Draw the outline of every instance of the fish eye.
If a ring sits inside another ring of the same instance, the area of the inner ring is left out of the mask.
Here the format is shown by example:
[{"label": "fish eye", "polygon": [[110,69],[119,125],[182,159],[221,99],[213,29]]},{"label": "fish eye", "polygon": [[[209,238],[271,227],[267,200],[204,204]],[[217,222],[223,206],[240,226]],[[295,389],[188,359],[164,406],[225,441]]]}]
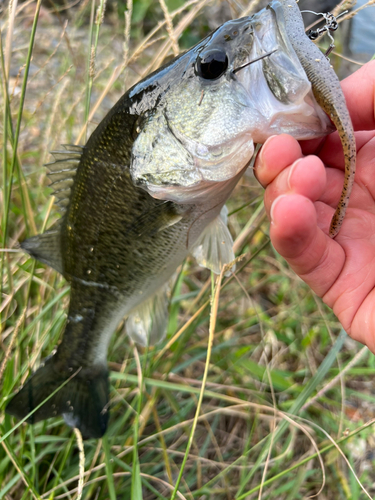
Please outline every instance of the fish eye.
[{"label": "fish eye", "polygon": [[207,80],[214,80],[220,78],[226,70],[228,66],[228,58],[225,52],[218,49],[214,49],[201,54],[197,57],[196,64],[196,74],[203,78]]}]

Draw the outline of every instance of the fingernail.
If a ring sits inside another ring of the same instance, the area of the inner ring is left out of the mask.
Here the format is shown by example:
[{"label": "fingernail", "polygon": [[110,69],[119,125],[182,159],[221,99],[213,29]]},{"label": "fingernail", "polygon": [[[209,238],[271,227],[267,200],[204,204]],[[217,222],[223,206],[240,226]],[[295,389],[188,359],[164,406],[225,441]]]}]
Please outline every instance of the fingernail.
[{"label": "fingernail", "polygon": [[267,146],[269,145],[273,138],[277,137],[277,135],[272,135],[266,140],[261,149],[257,159],[257,170],[262,169],[264,164],[263,157],[263,153],[266,147]]},{"label": "fingernail", "polygon": [[283,195],[278,196],[273,202],[271,206],[270,214],[271,224],[274,224],[274,221],[275,209],[277,205],[281,199],[286,197],[288,195],[283,194]]},{"label": "fingernail", "polygon": [[300,162],[301,162],[302,158],[300,158],[294,162],[290,168],[289,174],[288,175],[287,182],[289,189],[292,189],[290,181],[292,176],[295,171],[295,170]]}]

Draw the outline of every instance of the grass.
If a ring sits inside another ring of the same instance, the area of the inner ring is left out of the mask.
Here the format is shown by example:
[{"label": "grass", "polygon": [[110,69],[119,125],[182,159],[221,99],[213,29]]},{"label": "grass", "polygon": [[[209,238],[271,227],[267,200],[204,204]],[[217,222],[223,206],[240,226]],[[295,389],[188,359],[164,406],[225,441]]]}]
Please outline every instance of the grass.
[{"label": "grass", "polygon": [[2,148],[0,311],[1,352],[0,357],[0,498],[13,499],[130,499],[300,499],[318,494],[320,499],[362,499],[374,497],[374,397],[372,387],[375,370],[375,359],[366,349],[347,338],[331,311],[293,274],[269,243],[267,222],[262,206],[262,190],[249,174],[242,179],[229,203],[229,221],[239,259],[236,275],[213,282],[208,272],[199,268],[191,258],[183,265],[173,291],[167,340],[146,351],[131,345],[121,324],[110,345],[111,418],[107,436],[80,444],[80,437],[57,418],[31,426],[3,414],[7,399],[60,340],[70,293],[64,280],[54,271],[28,258],[17,249],[17,242],[50,226],[58,216],[53,207],[43,165],[49,158],[47,153],[65,143],[83,142],[128,86],[159,66],[164,58],[191,46],[209,31],[208,18],[220,23],[231,16],[238,16],[252,5],[209,3],[203,0],[155,2],[136,0],[122,4],[83,0],[79,5],[11,2],[1,14],[1,62],[0,141]]}]

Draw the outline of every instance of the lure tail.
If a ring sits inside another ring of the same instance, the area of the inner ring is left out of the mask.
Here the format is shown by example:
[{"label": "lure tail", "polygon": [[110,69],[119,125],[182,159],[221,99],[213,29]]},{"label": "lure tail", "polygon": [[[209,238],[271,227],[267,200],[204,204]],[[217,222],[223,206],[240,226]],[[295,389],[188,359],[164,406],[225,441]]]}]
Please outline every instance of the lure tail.
[{"label": "lure tail", "polygon": [[[24,418],[36,408],[41,405],[27,420],[31,424],[58,415],[62,415],[67,424],[80,430],[84,438],[99,438],[105,433],[109,417],[108,408],[109,392],[108,373],[105,367],[84,368],[74,374],[74,371],[70,373],[62,372],[58,370],[53,357],[47,359],[43,365],[29,378],[19,392],[15,395],[6,408],[6,412],[20,419]],[[49,397],[54,391],[57,391],[53,396]]]},{"label": "lure tail", "polygon": [[295,0],[274,0],[270,5],[274,8],[277,16],[282,15],[290,41],[312,85],[312,89],[317,102],[332,120],[339,134],[343,147],[345,162],[345,175],[343,188],[340,200],[332,219],[330,226],[329,234],[333,238],[338,234],[344,219],[345,213],[349,203],[349,198],[353,187],[356,167],[356,145],[353,127],[342,89],[337,76],[331,66],[330,62],[315,44],[306,36],[302,16]]}]

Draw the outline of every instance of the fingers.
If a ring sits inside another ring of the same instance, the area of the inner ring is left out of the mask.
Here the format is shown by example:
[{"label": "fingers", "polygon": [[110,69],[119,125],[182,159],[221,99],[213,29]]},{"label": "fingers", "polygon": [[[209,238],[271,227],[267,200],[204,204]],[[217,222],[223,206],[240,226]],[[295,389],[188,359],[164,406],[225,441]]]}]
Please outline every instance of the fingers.
[{"label": "fingers", "polygon": [[[255,173],[260,182],[266,187],[265,198],[265,207],[271,219],[270,235],[275,248],[289,263],[294,270],[318,294],[322,296],[328,291],[337,278],[341,271],[345,256],[340,246],[328,236],[329,224],[335,209],[319,201],[327,189],[326,170],[321,160],[315,156],[303,157],[297,141],[291,137],[284,135],[270,138],[263,147],[262,153],[258,158],[255,165]],[[342,172],[337,171],[342,178]],[[335,251],[339,254],[334,256]]]},{"label": "fingers", "polygon": [[311,157],[301,158],[297,160],[289,167],[283,170],[279,175],[266,189],[264,200],[267,213],[270,213],[271,206],[274,200],[279,196],[285,194],[294,193],[299,194],[304,196],[312,201],[318,200],[324,192],[326,185],[326,174],[323,163],[316,157],[310,156]]},{"label": "fingers", "polygon": [[254,170],[256,176],[263,186],[267,188],[265,195],[265,205],[268,215],[270,211],[273,202],[278,196],[288,193],[298,193],[314,201],[318,200],[322,195],[326,187],[326,174],[324,166],[320,159],[313,156],[303,157],[298,142],[290,136],[284,135],[271,137],[263,147],[260,155],[257,159]]},{"label": "fingers", "polygon": [[342,86],[355,130],[371,130],[375,129],[375,61],[370,61],[361,68],[346,79],[342,81]]},{"label": "fingers", "polygon": [[[257,178],[266,189],[265,196],[265,207],[269,216],[272,203],[278,196],[288,193],[298,193],[313,201],[319,200],[330,207],[336,208],[343,188],[344,176],[342,169],[334,168],[325,168],[321,160],[315,156],[303,156],[296,140],[286,135],[272,136],[264,145],[255,163],[254,172]],[[364,146],[358,153],[358,167],[356,177],[361,183],[357,182],[353,189],[350,203],[350,207],[369,207],[373,212],[375,208],[371,188],[373,183],[368,177],[372,178],[375,165],[375,150],[370,147]],[[319,220],[319,225],[325,229],[325,221]],[[370,132],[361,132],[362,135],[369,136]],[[362,156],[366,161],[362,167]],[[367,159],[370,154],[374,158]],[[341,153],[342,155],[342,147],[340,143]]]},{"label": "fingers", "polygon": [[317,226],[317,213],[313,201],[299,194],[280,195],[274,202],[271,209],[271,224],[270,233],[272,242],[275,248],[289,263],[292,268],[319,296],[323,296],[330,289],[342,270],[345,260],[345,254],[342,248]]}]

